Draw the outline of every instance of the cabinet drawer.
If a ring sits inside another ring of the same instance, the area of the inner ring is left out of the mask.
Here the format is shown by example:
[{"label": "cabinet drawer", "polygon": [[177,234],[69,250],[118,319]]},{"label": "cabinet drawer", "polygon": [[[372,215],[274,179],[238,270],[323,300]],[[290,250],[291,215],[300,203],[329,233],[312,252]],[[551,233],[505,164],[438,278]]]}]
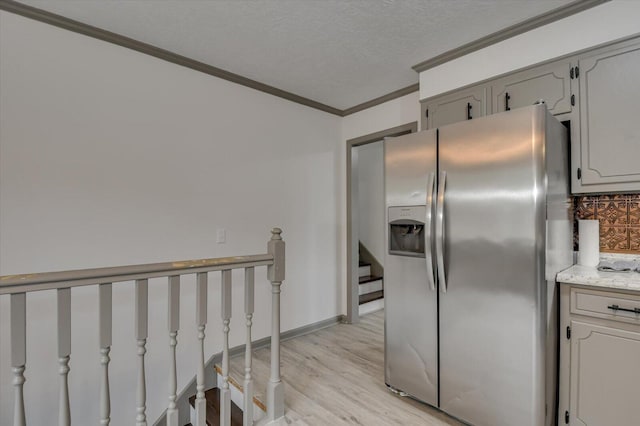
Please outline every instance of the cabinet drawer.
[{"label": "cabinet drawer", "polygon": [[[629,323],[640,324],[640,295],[634,295],[577,288],[571,288],[571,313],[594,317],[607,319]],[[633,311],[638,309],[638,313]]]}]

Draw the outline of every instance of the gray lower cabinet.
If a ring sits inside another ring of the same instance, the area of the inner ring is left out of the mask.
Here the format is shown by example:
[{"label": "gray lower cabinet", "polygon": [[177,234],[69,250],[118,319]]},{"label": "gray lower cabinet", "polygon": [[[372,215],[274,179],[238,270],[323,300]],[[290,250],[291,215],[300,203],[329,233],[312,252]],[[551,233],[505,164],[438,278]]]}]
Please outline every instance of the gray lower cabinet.
[{"label": "gray lower cabinet", "polygon": [[568,329],[563,335],[561,346],[560,375],[560,396],[559,425],[568,424],[576,426],[640,425],[640,400],[638,396],[638,385],[640,381],[640,314],[610,308],[615,305],[625,309],[640,308],[640,294],[596,290],[564,284],[561,293],[561,324]]},{"label": "gray lower cabinet", "polygon": [[571,320],[572,337],[571,364],[571,406],[576,408],[571,410],[570,425],[593,425],[630,425],[640,421],[640,411],[637,387],[640,382],[640,333],[622,330],[617,328],[597,325]]},{"label": "gray lower cabinet", "polygon": [[572,108],[571,95],[571,72],[572,64],[568,61],[560,61],[512,74],[497,80],[491,86],[492,100],[492,109],[494,113],[531,105],[543,100],[552,114],[556,115],[571,112]]},{"label": "gray lower cabinet", "polygon": [[426,103],[422,104],[422,130],[441,127],[448,124],[480,117],[487,115],[487,91],[486,87],[473,87],[471,88],[433,99]]},{"label": "gray lower cabinet", "polygon": [[580,116],[580,176],[578,188],[574,188],[574,192],[640,191],[640,124],[638,104],[640,99],[640,44],[636,41],[596,52],[579,60]]}]

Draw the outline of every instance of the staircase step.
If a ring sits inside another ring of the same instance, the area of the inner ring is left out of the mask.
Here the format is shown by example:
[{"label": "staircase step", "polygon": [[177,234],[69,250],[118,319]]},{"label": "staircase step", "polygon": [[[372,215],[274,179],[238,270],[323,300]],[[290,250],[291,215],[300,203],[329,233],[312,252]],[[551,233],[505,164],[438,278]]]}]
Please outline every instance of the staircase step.
[{"label": "staircase step", "polygon": [[[205,392],[205,396],[207,403],[207,413],[206,415],[207,425],[212,426],[216,426],[220,425],[220,388],[214,388]],[[231,405],[231,426],[243,426],[243,412],[232,400]],[[195,407],[195,396],[192,396],[189,400],[192,407]]]},{"label": "staircase step", "polygon": [[359,296],[359,304],[363,304],[371,301],[380,299],[384,298],[384,290],[380,290],[372,293],[364,294]]},{"label": "staircase step", "polygon": [[359,277],[365,276],[369,276],[371,273],[371,265],[369,264],[362,265],[362,263],[359,267]]},{"label": "staircase step", "polygon": [[372,264],[370,263],[359,260],[359,266],[369,266]]},{"label": "staircase step", "polygon": [[359,295],[362,295],[372,293],[378,291],[383,290],[383,283],[382,279],[375,279],[377,280],[373,280],[362,283],[359,284]]},{"label": "staircase step", "polygon": [[[253,401],[254,405],[261,409],[262,411],[266,412],[267,410],[266,404],[261,395],[254,394]],[[228,380],[229,380],[229,384],[239,390],[244,395],[244,390],[242,385],[230,374]],[[222,367],[218,364],[214,364],[214,368],[216,372],[219,376],[222,376]]]},{"label": "staircase step", "polygon": [[384,277],[380,276],[366,275],[368,276],[363,276],[359,277],[359,284],[363,284],[375,281],[382,280],[383,278]]}]

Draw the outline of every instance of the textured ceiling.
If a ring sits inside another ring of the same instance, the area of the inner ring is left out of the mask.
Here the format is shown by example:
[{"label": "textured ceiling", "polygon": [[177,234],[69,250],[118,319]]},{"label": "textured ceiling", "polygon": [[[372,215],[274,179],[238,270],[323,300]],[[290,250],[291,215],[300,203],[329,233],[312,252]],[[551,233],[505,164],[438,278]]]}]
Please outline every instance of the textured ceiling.
[{"label": "textured ceiling", "polygon": [[411,66],[484,36],[572,2],[568,0],[256,0],[18,0],[22,3],[144,42],[339,109],[345,109],[418,82],[418,76]]}]

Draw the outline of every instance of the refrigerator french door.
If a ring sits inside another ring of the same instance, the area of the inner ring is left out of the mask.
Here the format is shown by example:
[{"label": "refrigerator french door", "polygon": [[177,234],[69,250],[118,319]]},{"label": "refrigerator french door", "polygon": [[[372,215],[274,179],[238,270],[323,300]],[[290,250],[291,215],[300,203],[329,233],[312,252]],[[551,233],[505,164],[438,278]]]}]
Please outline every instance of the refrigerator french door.
[{"label": "refrigerator french door", "polygon": [[[570,208],[568,204],[567,144],[565,128],[540,105],[455,124],[385,142],[385,169],[389,248],[385,257],[386,384],[392,388],[435,406],[466,423],[478,426],[538,426],[552,424],[555,395],[554,317],[555,272],[571,264]],[[419,227],[420,204],[424,213],[424,258],[392,248],[392,244],[412,247],[412,224]],[[397,221],[403,207],[411,219]],[[430,152],[426,162],[418,158]]]}]

